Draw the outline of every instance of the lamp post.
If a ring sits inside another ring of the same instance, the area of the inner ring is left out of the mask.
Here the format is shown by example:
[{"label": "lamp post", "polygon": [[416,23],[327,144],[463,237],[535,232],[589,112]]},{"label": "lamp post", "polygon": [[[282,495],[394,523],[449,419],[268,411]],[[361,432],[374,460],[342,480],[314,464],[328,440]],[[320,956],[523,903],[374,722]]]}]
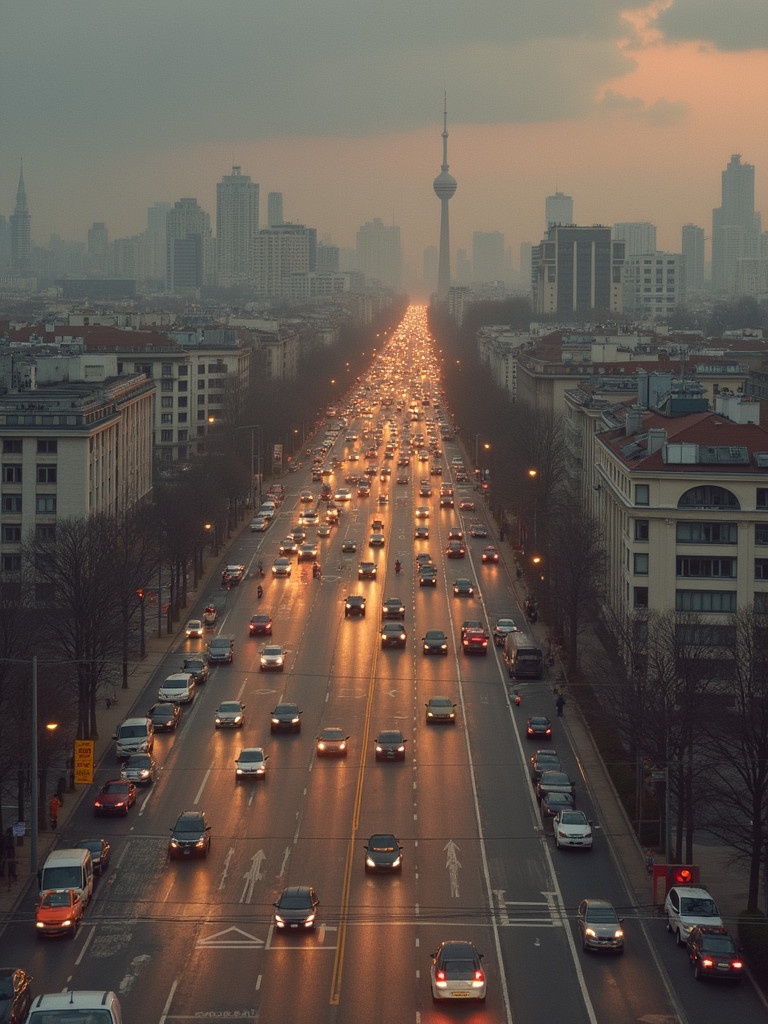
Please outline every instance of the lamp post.
[{"label": "lamp post", "polygon": [[145,595],[144,588],[138,588],[136,592],[140,608],[140,657],[143,661],[146,656],[145,618]]},{"label": "lamp post", "polygon": [[211,547],[212,553],[215,558],[218,554],[217,543],[217,533],[215,523],[205,523],[205,529],[210,537]]},{"label": "lamp post", "polygon": [[[533,517],[534,539],[534,548],[536,552],[538,550],[537,535],[537,504],[536,495],[534,492],[533,501]],[[528,476],[533,483],[538,477],[538,469],[534,468],[530,468],[528,471]]]}]

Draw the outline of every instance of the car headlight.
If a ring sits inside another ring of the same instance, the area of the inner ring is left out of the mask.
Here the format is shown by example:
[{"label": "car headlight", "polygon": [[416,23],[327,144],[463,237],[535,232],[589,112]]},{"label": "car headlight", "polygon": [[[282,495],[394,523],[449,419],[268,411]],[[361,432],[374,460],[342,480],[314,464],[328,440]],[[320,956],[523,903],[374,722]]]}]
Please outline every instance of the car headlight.
[{"label": "car headlight", "polygon": [[291,719],[291,724],[296,724],[299,722],[299,718],[300,717],[296,716]]},{"label": "car headlight", "polygon": [[306,919],[304,923],[305,927],[309,927],[314,924],[316,914],[312,913]]},{"label": "car headlight", "polygon": [[272,724],[277,725],[281,724],[280,723],[280,719],[276,717],[273,717],[271,721],[272,721]]},{"label": "car headlight", "polygon": [[242,768],[238,767],[236,767],[236,775],[240,775],[244,774],[244,772]]},{"label": "car headlight", "polygon": [[401,862],[401,857],[397,856],[393,861],[391,866],[394,868],[398,868],[400,866]]},{"label": "car headlight", "polygon": [[366,860],[366,866],[372,868],[376,866],[376,861],[375,863],[374,859],[367,855]]},{"label": "car headlight", "polygon": [[204,845],[204,837],[199,838],[201,839],[196,840],[195,844],[195,848],[202,848]]},{"label": "car headlight", "polygon": [[179,848],[179,843],[177,839],[173,838],[172,838],[170,842],[170,846],[175,849]]},{"label": "car headlight", "polygon": [[285,923],[283,919],[279,914],[275,914],[275,922],[278,926],[279,927],[283,927]]},{"label": "car headlight", "polygon": [[381,745],[377,744],[376,747],[376,751],[377,753],[381,753],[383,751],[383,747]]}]

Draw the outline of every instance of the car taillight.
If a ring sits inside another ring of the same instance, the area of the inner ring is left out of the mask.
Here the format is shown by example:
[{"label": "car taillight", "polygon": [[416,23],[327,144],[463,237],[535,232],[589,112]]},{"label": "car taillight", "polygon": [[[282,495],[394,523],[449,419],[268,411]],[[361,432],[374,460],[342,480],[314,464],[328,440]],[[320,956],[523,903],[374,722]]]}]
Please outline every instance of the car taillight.
[{"label": "car taillight", "polygon": [[701,962],[702,968],[710,968],[714,967],[715,963],[714,959],[710,957],[704,957]]},{"label": "car taillight", "polygon": [[474,971],[474,980],[477,982],[484,982],[484,972],[479,968]]},{"label": "car taillight", "polygon": [[435,977],[436,981],[441,982],[446,982],[446,973],[444,969],[440,969],[436,971]]},{"label": "car taillight", "polygon": [[732,960],[731,963],[731,969],[738,970],[743,969],[743,962],[740,960]]}]

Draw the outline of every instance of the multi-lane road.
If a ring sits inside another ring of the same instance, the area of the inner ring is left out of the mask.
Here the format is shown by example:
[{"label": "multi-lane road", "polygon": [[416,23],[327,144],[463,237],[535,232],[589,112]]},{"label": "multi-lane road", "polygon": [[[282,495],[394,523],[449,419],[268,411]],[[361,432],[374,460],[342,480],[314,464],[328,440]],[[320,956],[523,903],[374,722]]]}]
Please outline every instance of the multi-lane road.
[{"label": "multi-lane road", "polygon": [[[598,825],[593,851],[557,851],[542,823],[526,767],[532,748],[524,733],[528,713],[555,711],[547,682],[528,683],[519,709],[510,699],[504,668],[493,645],[486,657],[463,657],[458,644],[461,620],[511,615],[522,623],[506,565],[480,565],[484,539],[468,539],[466,560],[444,560],[448,527],[485,517],[439,507],[439,477],[429,500],[418,496],[418,483],[428,470],[413,457],[408,485],[376,480],[369,498],[353,498],[329,538],[319,540],[322,579],[314,580],[310,563],[295,564],[290,579],[272,579],[268,571],[281,540],[298,519],[298,492],[308,485],[308,469],[289,478],[289,493],[267,534],[241,533],[226,558],[246,565],[246,579],[230,591],[216,629],[237,638],[233,664],[212,667],[209,681],[185,712],[177,733],[156,737],[159,776],[125,819],[93,820],[88,798],[71,818],[63,842],[104,834],[113,845],[113,857],[75,941],[37,942],[33,926],[34,893],[23,904],[23,918],[6,927],[0,939],[3,962],[23,964],[34,975],[36,992],[73,988],[113,988],[120,994],[127,1024],[237,1019],[267,1022],[479,1021],[570,1024],[681,1021],[764,1021],[764,1013],[749,984],[736,989],[698,984],[657,917],[631,905],[579,760],[556,717],[552,744],[577,782],[577,802]],[[484,954],[489,994],[485,1004],[433,1005],[429,980],[430,954],[443,939],[469,937]],[[623,956],[590,956],[581,950],[574,922],[578,901],[588,895],[608,898],[625,918],[626,952]],[[317,929],[304,934],[280,934],[273,927],[273,904],[284,885],[311,884],[321,897]],[[185,809],[205,809],[212,826],[211,856],[198,862],[168,862],[169,828]],[[257,608],[274,615],[274,639],[289,651],[284,673],[259,672],[260,641],[248,638],[248,621]],[[394,832],[404,848],[403,872],[389,876],[366,875],[364,843],[374,832]],[[394,595],[406,604],[407,649],[380,649],[381,603]],[[263,745],[269,755],[266,779],[235,785],[234,760],[242,746]],[[348,757],[318,760],[314,740],[322,727],[339,723],[350,736]],[[407,738],[404,763],[375,762],[373,740],[381,728],[401,729]],[[299,703],[303,727],[298,735],[270,735],[270,711],[281,698]],[[426,726],[423,705],[434,694],[447,694],[458,704],[456,726]],[[243,730],[214,730],[214,711],[222,699],[241,699],[247,707]],[[180,641],[135,707],[148,709],[160,683],[200,641]],[[430,550],[439,571],[437,588],[419,588],[413,566],[418,550]],[[451,638],[448,657],[424,657],[420,639],[428,628],[443,628]],[[430,539],[413,542],[414,506],[430,505]],[[476,599],[454,599],[450,584],[457,575],[477,581]],[[367,597],[366,617],[344,618],[344,598],[359,592]],[[368,548],[372,518],[385,519],[385,547]],[[377,580],[357,582],[360,558],[378,562]],[[456,445],[446,441],[442,460],[447,480]],[[117,772],[112,757],[99,767],[100,782]],[[331,454],[341,456],[358,445],[345,445],[342,431]],[[344,539],[357,541],[357,554],[341,554]],[[378,506],[378,493],[389,494],[389,506]],[[258,579],[258,560],[263,560],[268,576]]]}]

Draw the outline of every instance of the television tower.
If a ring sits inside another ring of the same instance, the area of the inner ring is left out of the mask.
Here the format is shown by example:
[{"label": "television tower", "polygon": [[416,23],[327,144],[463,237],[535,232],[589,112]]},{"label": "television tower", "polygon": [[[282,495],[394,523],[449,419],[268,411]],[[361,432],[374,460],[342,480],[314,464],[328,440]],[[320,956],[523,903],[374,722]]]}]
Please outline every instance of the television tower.
[{"label": "television tower", "polygon": [[457,181],[449,174],[447,154],[448,135],[447,126],[447,97],[444,97],[444,125],[442,134],[443,144],[443,160],[440,174],[434,179],[433,188],[441,204],[440,238],[439,247],[437,297],[438,303],[447,303],[451,280],[450,259],[449,216],[448,203],[457,190]]}]

